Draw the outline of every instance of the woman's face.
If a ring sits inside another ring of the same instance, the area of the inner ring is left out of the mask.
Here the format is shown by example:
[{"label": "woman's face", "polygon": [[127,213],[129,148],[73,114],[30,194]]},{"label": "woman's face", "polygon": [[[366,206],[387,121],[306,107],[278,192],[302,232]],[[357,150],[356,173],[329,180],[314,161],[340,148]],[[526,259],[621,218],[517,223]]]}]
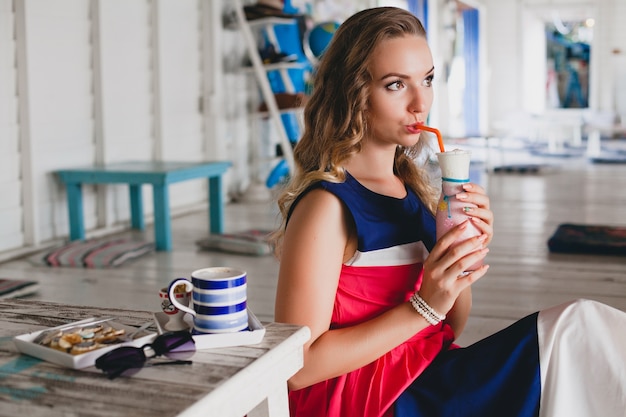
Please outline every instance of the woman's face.
[{"label": "woman's face", "polygon": [[433,101],[433,91],[432,84],[434,72],[433,60],[430,49],[425,38],[412,35],[407,35],[402,37],[385,40],[376,47],[372,54],[369,68],[372,78],[368,109],[368,119],[369,133],[367,141],[383,145],[399,145],[408,147],[416,144],[419,139],[420,130],[415,126],[425,122]]}]

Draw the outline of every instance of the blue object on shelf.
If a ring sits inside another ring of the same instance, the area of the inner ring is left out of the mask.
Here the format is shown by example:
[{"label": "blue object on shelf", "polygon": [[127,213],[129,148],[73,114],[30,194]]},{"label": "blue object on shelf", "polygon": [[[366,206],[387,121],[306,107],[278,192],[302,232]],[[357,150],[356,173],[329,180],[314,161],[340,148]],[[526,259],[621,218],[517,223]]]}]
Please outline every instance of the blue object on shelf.
[{"label": "blue object on shelf", "polygon": [[317,24],[309,31],[304,35],[304,47],[305,53],[311,62],[315,63],[318,61],[322,54],[328,46],[334,34],[340,25],[338,22],[330,21]]},{"label": "blue object on shelf", "polygon": [[289,173],[289,167],[286,160],[284,159],[278,163],[270,173],[266,181],[266,185],[269,189],[273,187],[287,177]]}]

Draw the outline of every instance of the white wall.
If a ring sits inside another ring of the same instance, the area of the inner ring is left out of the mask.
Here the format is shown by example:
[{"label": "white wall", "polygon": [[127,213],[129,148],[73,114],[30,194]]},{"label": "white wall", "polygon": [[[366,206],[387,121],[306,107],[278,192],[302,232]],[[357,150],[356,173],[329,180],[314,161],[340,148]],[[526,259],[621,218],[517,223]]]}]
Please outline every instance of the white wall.
[{"label": "white wall", "polygon": [[545,87],[547,80],[547,64],[546,55],[547,45],[544,20],[527,10],[522,10],[521,23],[525,36],[522,42],[522,57],[523,69],[521,72],[523,86],[540,86],[537,88],[524,88],[521,93],[522,103],[522,109],[527,112],[534,114],[539,114],[546,110],[546,92]]},{"label": "white wall", "polygon": [[[98,123],[94,132],[98,151],[93,162],[104,163],[125,160],[149,160],[154,157],[158,138],[156,134],[153,103],[156,103],[153,37],[151,17],[151,4],[147,1],[106,0],[96,2],[92,10],[94,41],[94,91],[96,96],[94,109]],[[84,193],[91,192],[85,200],[95,199],[97,189],[99,206],[90,211],[85,210],[86,227],[91,230],[96,226],[109,226],[128,218],[129,207],[127,187],[119,186],[85,187]],[[151,198],[150,189],[143,189],[145,206],[150,208]]]},{"label": "white wall", "polygon": [[[213,159],[229,159],[226,154],[214,155],[212,130],[206,129],[203,101],[205,79],[212,79],[216,68],[221,68],[221,51],[212,51],[218,56],[205,56],[207,25],[213,24],[214,0],[0,0],[0,196],[0,252],[36,246],[48,241],[68,237],[67,209],[65,191],[52,172],[57,169],[126,160],[174,160],[191,161]],[[127,226],[130,217],[127,187],[118,186],[96,187],[87,185],[84,189],[85,227],[89,231]],[[206,179],[173,185],[170,194],[173,211],[206,202],[207,190]],[[144,207],[147,215],[152,212],[151,189],[144,186]],[[214,19],[221,24],[221,11]]]},{"label": "white wall", "polygon": [[[489,112],[491,124],[507,119],[510,115],[523,112],[540,112],[543,108],[540,103],[543,99],[545,92],[545,63],[538,60],[545,54],[545,47],[541,40],[544,35],[540,17],[549,18],[553,9],[559,10],[564,14],[578,15],[587,10],[595,17],[594,38],[591,55],[590,112],[615,112],[624,113],[626,107],[626,28],[623,24],[626,18],[626,3],[622,0],[600,0],[594,1],[572,0],[549,1],[545,0],[485,0],[489,16],[488,29],[488,57],[490,78],[489,95]],[[621,50],[620,54],[614,54],[612,50]]]},{"label": "white wall", "polygon": [[491,122],[502,119],[509,114],[520,110],[522,105],[522,98],[523,86],[521,82],[522,76],[521,72],[522,64],[522,41],[521,36],[522,32],[519,27],[519,19],[520,13],[517,0],[486,0],[485,3],[488,11],[487,34],[487,47],[489,80],[489,117]]},{"label": "white wall", "polygon": [[[626,125],[626,24],[624,24],[626,17],[626,2],[622,0],[613,0],[612,7],[608,16],[607,23],[610,40],[608,44],[603,46],[606,51],[606,58],[609,62],[608,68],[612,68],[612,74],[608,75],[611,81],[607,87],[607,92],[609,96],[605,103],[607,107],[613,106],[622,119],[622,123]],[[602,83],[604,79],[601,75],[599,82]],[[601,68],[601,74],[605,72]]]},{"label": "white wall", "polygon": [[[466,131],[462,107],[462,96],[463,86],[454,89],[446,79],[447,74],[453,61],[455,45],[446,26],[455,24],[458,11],[456,6],[450,4],[449,1],[430,0],[428,4],[429,19],[428,38],[434,58],[436,71],[435,84],[435,100],[429,116],[430,122],[441,130],[444,135],[457,136],[464,135]],[[479,14],[479,36],[478,55],[479,75],[478,104],[480,108],[478,126],[480,132],[487,132],[489,122],[488,105],[490,98],[489,93],[490,67],[487,60],[490,13],[483,0],[463,0],[464,5],[476,9]]]},{"label": "white wall", "polygon": [[14,36],[15,30],[15,18],[11,0],[0,0],[0,197],[0,251],[24,245],[24,231],[22,225],[23,212],[21,206],[21,196],[22,190],[18,114],[17,85],[17,74],[15,60],[16,49]]}]

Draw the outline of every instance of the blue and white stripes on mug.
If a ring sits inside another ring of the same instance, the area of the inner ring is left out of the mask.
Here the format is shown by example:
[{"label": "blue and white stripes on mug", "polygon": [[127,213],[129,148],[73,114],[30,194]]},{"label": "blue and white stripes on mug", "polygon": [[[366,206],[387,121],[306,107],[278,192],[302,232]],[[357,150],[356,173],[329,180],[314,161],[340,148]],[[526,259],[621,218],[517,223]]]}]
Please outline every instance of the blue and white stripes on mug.
[{"label": "blue and white stripes on mug", "polygon": [[247,275],[245,271],[227,267],[212,267],[194,271],[191,275],[191,282],[182,278],[173,281],[170,285],[170,290],[183,282],[192,294],[193,308],[182,308],[176,305],[179,309],[194,315],[194,333],[223,333],[240,331],[248,328],[247,299]]}]

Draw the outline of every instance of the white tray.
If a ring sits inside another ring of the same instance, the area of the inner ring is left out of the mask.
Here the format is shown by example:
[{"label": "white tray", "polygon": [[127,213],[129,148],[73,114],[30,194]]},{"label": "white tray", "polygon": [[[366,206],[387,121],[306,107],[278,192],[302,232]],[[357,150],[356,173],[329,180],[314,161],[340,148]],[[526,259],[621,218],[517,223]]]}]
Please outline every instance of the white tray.
[{"label": "white tray", "polygon": [[[195,335],[193,337],[197,350],[233,346],[248,345],[260,343],[263,339],[265,333],[265,329],[255,315],[248,309],[248,314],[249,330],[230,333],[222,333]],[[168,319],[166,314],[162,312],[155,312],[154,317],[159,334],[164,332],[164,325]],[[192,318],[188,313],[185,317],[185,321],[189,326],[190,331],[192,326]]]},{"label": "white tray", "polygon": [[[98,323],[100,320],[96,318],[91,318],[52,328],[49,328],[13,337],[13,340],[18,350],[23,353],[63,366],[75,369],[81,369],[94,365],[96,359],[103,354],[121,346],[141,346],[152,341],[157,335],[157,333],[142,330],[139,334],[144,336],[136,337],[131,341],[109,345],[80,355],[74,355],[67,353],[33,342],[39,334],[45,331],[59,329],[71,328],[82,324],[87,325],[93,322]],[[105,323],[117,329],[124,329],[127,334],[137,330],[135,327],[129,326],[113,321],[108,321]]]}]

